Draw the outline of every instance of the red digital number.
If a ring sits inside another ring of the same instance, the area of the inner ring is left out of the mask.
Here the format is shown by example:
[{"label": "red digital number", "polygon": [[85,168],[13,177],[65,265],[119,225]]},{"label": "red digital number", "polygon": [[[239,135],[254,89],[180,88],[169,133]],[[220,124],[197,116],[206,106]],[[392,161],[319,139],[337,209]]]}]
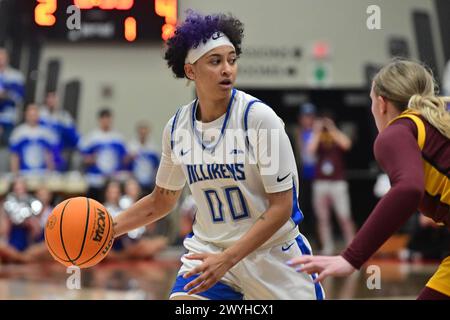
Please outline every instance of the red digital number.
[{"label": "red digital number", "polygon": [[128,10],[132,8],[134,4],[134,0],[74,0],[74,4],[80,8],[80,9],[85,10],[94,9],[92,8],[97,7],[103,10]]},{"label": "red digital number", "polygon": [[57,9],[57,0],[37,0],[38,3],[35,9],[35,23],[41,26],[51,26],[55,24],[56,22],[56,18],[54,15]]},{"label": "red digital number", "polygon": [[128,10],[132,8],[134,4],[134,0],[117,0],[116,3],[116,9],[119,10]]},{"label": "red digital number", "polygon": [[92,0],[74,0],[74,4],[80,8],[81,9],[92,9],[94,7],[93,2]]},{"label": "red digital number", "polygon": [[125,19],[124,26],[124,35],[126,40],[130,42],[132,42],[136,40],[137,34],[137,24],[136,19],[132,17],[129,17]]},{"label": "red digital number", "polygon": [[177,22],[177,0],[155,0],[155,12],[160,16],[165,18],[165,24],[162,28],[162,37],[165,41],[172,37],[175,31],[175,27]]}]

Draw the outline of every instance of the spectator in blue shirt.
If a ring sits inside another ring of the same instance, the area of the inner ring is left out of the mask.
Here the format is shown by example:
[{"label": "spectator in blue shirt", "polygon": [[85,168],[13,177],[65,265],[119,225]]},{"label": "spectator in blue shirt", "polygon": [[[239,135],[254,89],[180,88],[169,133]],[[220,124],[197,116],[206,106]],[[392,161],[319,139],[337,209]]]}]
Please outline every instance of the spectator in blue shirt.
[{"label": "spectator in blue shirt", "polygon": [[53,132],[39,124],[39,108],[34,104],[29,104],[25,112],[25,122],[14,129],[11,134],[9,147],[11,152],[10,164],[12,173],[31,174],[42,174],[55,169],[53,154],[57,139]]},{"label": "spectator in blue shirt", "polygon": [[313,134],[313,124],[315,120],[316,112],[316,106],[311,103],[306,103],[301,105],[298,116],[298,124],[297,139],[298,147],[300,154],[300,159],[302,163],[302,178],[309,181],[313,180],[315,175],[315,171],[316,161],[315,156],[308,152],[308,146],[312,140]]},{"label": "spectator in blue shirt", "polygon": [[86,171],[86,176],[89,187],[87,196],[99,201],[103,201],[103,191],[105,183],[108,178],[114,177],[126,168],[128,159],[125,141],[121,133],[114,131],[112,126],[113,122],[113,117],[112,112],[108,109],[101,109],[98,114],[98,120],[99,128],[81,137],[79,145]]},{"label": "spectator in blue shirt", "polygon": [[300,194],[300,206],[305,214],[304,227],[312,233],[315,231],[315,225],[312,202],[312,184],[315,177],[316,160],[316,156],[310,153],[308,149],[313,139],[313,127],[316,117],[317,108],[313,103],[308,102],[302,104],[299,109],[297,116],[297,128],[295,137],[297,146],[297,159],[300,165],[298,167],[300,170],[299,176],[301,177],[300,181],[301,185],[300,188],[302,191]]},{"label": "spectator in blue shirt", "polygon": [[53,131],[58,138],[58,142],[54,153],[56,169],[59,171],[66,171],[68,166],[68,160],[70,156],[70,152],[77,146],[79,139],[79,135],[76,126],[72,117],[67,111],[60,108],[58,98],[56,92],[47,92],[45,100],[45,104],[41,107],[39,123]]},{"label": "spectator in blue shirt", "polygon": [[151,136],[151,128],[147,122],[140,122],[137,126],[137,139],[132,140],[129,144],[129,151],[132,159],[131,166],[132,172],[134,176],[139,183],[145,194],[150,193],[153,189],[155,184],[156,174],[159,165],[160,157],[159,158],[160,152],[153,144],[150,138]]},{"label": "spectator in blue shirt", "polygon": [[9,66],[9,58],[7,50],[0,47],[0,145],[7,145],[11,133],[17,122],[17,106],[22,103],[24,98],[25,92],[24,77],[20,71],[14,69]]}]

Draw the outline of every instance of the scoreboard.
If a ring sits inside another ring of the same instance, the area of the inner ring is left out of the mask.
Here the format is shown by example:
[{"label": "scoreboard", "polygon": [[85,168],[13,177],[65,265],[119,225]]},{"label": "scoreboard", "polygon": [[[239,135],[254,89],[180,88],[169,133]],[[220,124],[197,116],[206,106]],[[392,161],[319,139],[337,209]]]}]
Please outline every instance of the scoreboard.
[{"label": "scoreboard", "polygon": [[76,42],[89,41],[111,41],[134,42],[167,40],[173,33],[177,24],[178,0],[26,0],[27,6],[33,6],[27,8],[30,15],[32,32],[44,36],[47,40]]}]

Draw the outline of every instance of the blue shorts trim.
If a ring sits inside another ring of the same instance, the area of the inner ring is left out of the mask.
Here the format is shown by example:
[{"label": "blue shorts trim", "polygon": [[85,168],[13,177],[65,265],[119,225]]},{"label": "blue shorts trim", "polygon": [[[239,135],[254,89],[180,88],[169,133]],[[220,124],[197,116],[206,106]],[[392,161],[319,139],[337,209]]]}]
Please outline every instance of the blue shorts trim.
[{"label": "blue shorts trim", "polygon": [[[211,300],[243,300],[243,295],[235,290],[231,287],[221,282],[217,282],[214,286],[203,292],[195,294],[207,298]],[[198,277],[200,275],[195,275],[184,280],[183,276],[178,276],[172,289],[171,294],[179,292],[188,292],[183,289],[185,285]]]},{"label": "blue shorts trim", "polygon": [[[311,252],[307,246],[304,242],[302,237],[299,235],[296,239],[296,241],[303,255],[311,255]],[[316,299],[318,300],[322,300],[324,299],[322,286],[321,285],[320,283],[315,283],[315,287]],[[317,274],[312,274],[311,276],[313,281],[317,278]]]}]

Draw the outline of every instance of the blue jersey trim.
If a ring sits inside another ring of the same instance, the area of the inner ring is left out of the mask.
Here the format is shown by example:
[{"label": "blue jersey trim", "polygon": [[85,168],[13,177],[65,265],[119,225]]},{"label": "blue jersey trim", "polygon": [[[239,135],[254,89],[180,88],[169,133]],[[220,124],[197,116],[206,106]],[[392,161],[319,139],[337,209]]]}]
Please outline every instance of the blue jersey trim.
[{"label": "blue jersey trim", "polygon": [[[217,282],[214,286],[203,292],[196,294],[198,295],[207,298],[211,300],[243,300],[243,295],[235,290],[231,287],[227,285],[222,282]],[[185,285],[197,278],[200,275],[195,275],[185,279],[181,275],[176,278],[175,283],[171,292],[171,293],[184,292],[188,292],[183,289]]]},{"label": "blue jersey trim", "polygon": [[300,208],[298,203],[296,187],[295,181],[293,178],[293,205],[291,217],[296,226],[301,222],[303,221],[304,217],[304,216]]},{"label": "blue jersey trim", "polygon": [[192,109],[192,129],[196,138],[196,139],[200,145],[201,145],[203,150],[213,150],[218,144],[222,138],[224,134],[224,132],[227,126],[231,112],[231,110],[235,96],[236,92],[236,89],[233,89],[231,98],[228,104],[225,119],[221,129],[221,133],[219,138],[218,138],[216,142],[208,145],[204,145],[201,137],[196,129],[195,122],[195,118],[196,112],[198,105],[198,98],[194,103],[194,105]]},{"label": "blue jersey trim", "polygon": [[195,235],[193,234],[195,233],[191,232],[184,237],[186,238],[191,238]]},{"label": "blue jersey trim", "polygon": [[248,129],[248,116],[250,109],[253,104],[257,102],[262,102],[259,100],[253,100],[249,102],[246,108],[244,115],[244,128],[246,132]]},{"label": "blue jersey trim", "polygon": [[172,124],[171,133],[171,141],[170,139],[171,146],[171,150],[173,150],[174,146],[173,134],[176,127],[177,122],[179,114],[182,108],[180,108],[176,113]]},{"label": "blue jersey trim", "polygon": [[257,102],[262,102],[259,100],[253,100],[249,102],[245,110],[244,115],[244,129],[246,134],[245,139],[246,146],[249,151],[250,149],[250,144],[247,133],[248,129],[248,115],[252,105]]},{"label": "blue jersey trim", "polygon": [[[298,235],[296,239],[297,244],[299,248],[303,255],[311,255],[311,252],[307,245],[305,244],[301,235]],[[314,284],[315,288],[316,298],[318,300],[322,300],[324,299],[322,287],[320,283],[316,283]],[[312,274],[311,276],[313,281],[317,278],[317,274]]]}]

